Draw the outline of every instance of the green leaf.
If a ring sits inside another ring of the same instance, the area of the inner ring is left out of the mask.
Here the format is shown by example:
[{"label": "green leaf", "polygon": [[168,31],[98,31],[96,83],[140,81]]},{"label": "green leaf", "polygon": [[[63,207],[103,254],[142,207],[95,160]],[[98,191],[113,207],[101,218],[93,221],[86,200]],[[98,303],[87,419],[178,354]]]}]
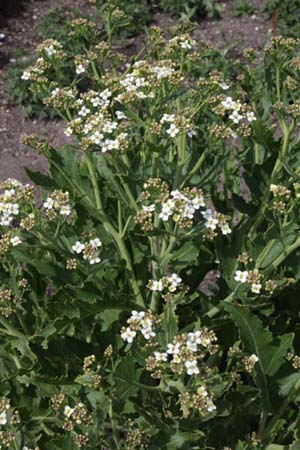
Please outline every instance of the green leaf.
[{"label": "green leaf", "polygon": [[191,241],[189,241],[184,244],[181,248],[173,253],[171,257],[171,261],[173,262],[174,271],[175,270],[179,271],[188,266],[190,266],[194,265],[197,261],[199,250]]},{"label": "green leaf", "polygon": [[280,379],[278,383],[280,387],[280,388],[279,392],[281,396],[286,397],[287,397],[294,388],[297,392],[300,388],[300,373],[296,372],[289,375],[285,377]]},{"label": "green leaf", "polygon": [[105,309],[104,311],[100,313],[101,320],[102,324],[102,331],[107,331],[111,325],[113,323],[119,319],[120,313],[123,311],[120,309]]},{"label": "green leaf", "polygon": [[172,304],[171,302],[167,303],[164,309],[163,319],[165,335],[165,345],[172,342],[173,338],[174,338],[178,331],[178,318],[176,314],[175,313],[176,309],[176,305]]},{"label": "green leaf", "polygon": [[27,168],[25,168],[27,176],[31,179],[30,180],[34,182],[37,186],[41,186],[50,190],[56,187],[56,184],[54,180],[48,176],[43,174],[39,172],[34,172]]},{"label": "green leaf", "polygon": [[288,351],[291,347],[293,343],[294,337],[294,333],[290,333],[279,337],[279,343],[276,345],[271,345],[266,348],[264,352],[262,363],[264,367],[266,374],[270,376],[274,376],[285,361],[285,357]]},{"label": "green leaf", "polygon": [[116,393],[117,397],[123,400],[127,399],[132,396],[136,394],[140,387],[138,382],[143,369],[136,369],[136,365],[131,355],[127,355],[126,357],[122,358],[120,362],[117,366],[114,372],[113,377],[116,383]]},{"label": "green leaf", "polygon": [[261,391],[263,404],[264,408],[266,411],[270,410],[269,388],[266,374],[262,363],[266,346],[272,342],[272,334],[264,329],[260,320],[251,314],[245,307],[226,303],[225,308],[230,313],[232,318],[237,324],[239,328],[242,340],[247,350],[252,353],[256,354],[259,360],[256,366],[257,366],[255,380]]},{"label": "green leaf", "polygon": [[168,444],[167,445],[167,450],[174,450],[181,449],[184,444],[188,442],[198,441],[200,437],[205,435],[201,431],[195,430],[195,432],[187,432],[179,431],[179,430],[174,434],[172,435],[170,440]]}]

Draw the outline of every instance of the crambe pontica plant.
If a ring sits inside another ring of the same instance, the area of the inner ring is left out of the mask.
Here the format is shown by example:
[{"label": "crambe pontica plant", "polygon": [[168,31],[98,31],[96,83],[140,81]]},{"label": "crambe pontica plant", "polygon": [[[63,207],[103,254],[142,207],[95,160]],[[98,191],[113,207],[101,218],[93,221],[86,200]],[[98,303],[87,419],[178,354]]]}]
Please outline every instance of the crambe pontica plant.
[{"label": "crambe pontica plant", "polygon": [[[48,158],[49,168],[47,175],[27,171],[31,179],[43,189],[43,202],[36,201],[31,187],[10,179],[1,185],[0,201],[1,303],[1,368],[0,443],[4,448],[77,449],[251,449],[285,450],[299,447],[299,421],[298,402],[300,382],[298,347],[299,311],[297,292],[299,285],[299,206],[298,119],[299,41],[275,37],[266,50],[263,67],[257,66],[252,50],[244,53],[249,62],[233,81],[214,70],[202,78],[198,73],[205,65],[192,37],[183,31],[167,39],[157,27],[151,30],[146,47],[126,63],[113,49],[111,32],[118,17],[108,8],[105,13],[108,41],[86,43],[82,54],[65,53],[63,44],[51,39],[40,45],[37,63],[23,74],[23,81],[66,121],[65,131],[71,143],[57,150],[35,136],[24,137],[23,141]],[[211,296],[203,286],[203,277],[212,270],[219,273]],[[73,62],[77,76],[66,86],[63,70]]]}]

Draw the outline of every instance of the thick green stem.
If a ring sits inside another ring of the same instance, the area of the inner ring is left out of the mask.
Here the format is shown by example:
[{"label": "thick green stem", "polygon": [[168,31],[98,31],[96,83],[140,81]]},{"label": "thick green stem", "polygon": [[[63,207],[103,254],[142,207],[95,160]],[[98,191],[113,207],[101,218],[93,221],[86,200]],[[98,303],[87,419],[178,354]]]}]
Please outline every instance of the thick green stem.
[{"label": "thick green stem", "polygon": [[85,160],[90,174],[96,202],[97,210],[104,226],[105,230],[113,237],[118,248],[122,258],[126,261],[126,267],[130,274],[129,283],[133,291],[136,301],[141,307],[145,307],[144,299],[141,293],[140,288],[136,279],[130,255],[126,246],[123,239],[123,230],[118,233],[110,222],[105,213],[103,207],[96,175],[95,169],[89,154],[86,154]]},{"label": "thick green stem", "polygon": [[121,448],[120,447],[120,438],[119,433],[117,428],[117,424],[115,423],[113,411],[113,404],[112,399],[110,399],[109,410],[109,414],[112,432],[113,438],[117,449]]},{"label": "thick green stem", "polygon": [[256,216],[256,219],[253,224],[249,233],[249,238],[254,239],[256,235],[257,230],[262,223],[264,219],[264,214],[269,204],[269,200],[271,195],[270,191],[270,187],[274,182],[276,178],[282,167],[282,159],[287,155],[290,141],[292,133],[294,130],[295,125],[294,120],[288,128],[285,122],[281,122],[283,133],[283,141],[281,150],[278,157],[271,174],[269,183],[262,200],[261,206]]},{"label": "thick green stem", "polygon": [[207,149],[203,151],[198,160],[183,182],[182,181],[181,188],[183,188],[186,183],[198,172],[202,165],[205,159],[207,153]]}]

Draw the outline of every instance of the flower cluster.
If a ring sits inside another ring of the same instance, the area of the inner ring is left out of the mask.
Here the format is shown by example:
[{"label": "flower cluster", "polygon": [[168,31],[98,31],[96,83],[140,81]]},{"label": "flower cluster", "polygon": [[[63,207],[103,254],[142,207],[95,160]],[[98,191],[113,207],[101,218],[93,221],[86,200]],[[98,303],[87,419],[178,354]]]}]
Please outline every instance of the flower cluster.
[{"label": "flower cluster", "polygon": [[182,279],[175,273],[174,273],[169,276],[165,276],[158,280],[150,280],[148,283],[147,288],[155,292],[160,292],[163,298],[167,301],[171,301],[174,294],[176,294],[180,291],[184,291],[184,287],[182,283]]},{"label": "flower cluster", "polygon": [[79,255],[79,254],[83,253],[83,259],[86,260],[92,265],[99,263],[100,263],[101,260],[99,256],[100,250],[102,246],[102,241],[98,238],[94,238],[84,243],[80,241],[77,241],[72,247],[73,252]]},{"label": "flower cluster", "polygon": [[197,388],[196,392],[189,392],[187,391],[179,395],[179,401],[182,412],[184,418],[187,418],[191,412],[195,410],[199,412],[199,413],[203,415],[212,414],[216,410],[216,406],[214,403],[212,398],[205,385],[202,385]]},{"label": "flower cluster", "polygon": [[243,358],[243,362],[245,369],[248,373],[252,373],[255,365],[259,360],[259,359],[256,354],[252,354],[251,356]]},{"label": "flower cluster", "polygon": [[149,64],[147,61],[141,60],[134,63],[132,67],[132,71],[120,78],[119,83],[116,87],[119,91],[119,93],[116,97],[116,101],[122,104],[127,104],[132,102],[136,99],[142,100],[155,98],[156,93],[156,89],[167,82],[172,84],[177,83],[180,77],[179,73],[175,70],[173,63],[167,60],[163,60],[154,64]]},{"label": "flower cluster", "polygon": [[156,334],[153,328],[156,324],[158,320],[156,319],[150,311],[145,312],[143,311],[138,312],[136,311],[132,311],[131,316],[127,321],[128,327],[123,327],[121,331],[121,338],[126,342],[130,344],[132,343],[138,332],[139,332],[143,335],[144,339],[149,340],[156,336]]},{"label": "flower cluster", "polygon": [[39,57],[33,66],[29,67],[25,70],[21,76],[21,80],[26,81],[47,82],[47,79],[46,74],[49,69],[52,66],[47,62],[45,61],[43,57]]},{"label": "flower cluster", "polygon": [[185,33],[185,34],[178,35],[170,39],[167,43],[165,49],[165,53],[168,54],[173,53],[177,53],[179,49],[183,51],[188,51],[192,49],[196,44],[196,42],[189,34]]},{"label": "flower cluster", "polygon": [[96,356],[92,354],[92,355],[88,356],[84,358],[83,369],[83,376],[79,376],[75,381],[85,386],[89,386],[95,389],[99,389],[101,382],[101,376],[99,373],[101,366],[97,363]]},{"label": "flower cluster", "polygon": [[114,116],[108,110],[112,100],[112,90],[106,89],[101,92],[91,90],[85,93],[80,94],[80,98],[73,102],[73,107],[77,114],[76,118],[69,122],[68,126],[64,133],[68,136],[74,134],[80,137],[83,148],[87,148],[92,147],[98,149],[103,153],[114,150],[118,150],[125,149],[128,144],[128,133],[124,131],[123,123],[126,118],[123,112],[117,110]]},{"label": "flower cluster", "polygon": [[168,199],[162,203],[161,207],[161,211],[159,214],[159,218],[166,222],[171,217],[174,222],[178,223],[181,227],[191,226],[192,222],[191,222],[195,215],[196,211],[205,206],[203,194],[201,190],[196,188],[188,189],[190,188],[185,188],[182,193],[178,190],[172,191]]},{"label": "flower cluster", "polygon": [[87,408],[81,401],[72,407],[69,405],[65,405],[63,411],[64,416],[65,420],[64,422],[63,429],[72,433],[72,437],[75,444],[80,448],[85,448],[89,441],[89,434],[86,432],[82,432],[82,428],[86,428],[92,425],[93,423],[92,417]]},{"label": "flower cluster", "polygon": [[232,231],[227,221],[227,220],[226,216],[221,213],[219,213],[210,209],[206,209],[205,211],[201,211],[202,216],[204,217],[205,221],[204,225],[206,229],[205,237],[209,239],[213,239],[217,234],[216,232],[218,227],[223,235],[227,235],[231,233]]},{"label": "flower cluster", "polygon": [[37,47],[37,51],[40,53],[44,54],[46,57],[51,58],[62,50],[62,44],[56,40],[52,39],[48,39],[44,41]]},{"label": "flower cluster", "polygon": [[164,352],[159,352],[155,351],[153,356],[148,357],[147,362],[147,369],[152,372],[153,378],[160,378],[162,374],[162,371],[169,367],[173,373],[183,374],[185,373],[190,376],[197,375],[201,373],[200,367],[198,361],[203,362],[204,357],[207,352],[211,354],[215,353],[217,346],[214,344],[217,340],[214,332],[205,329],[176,336],[172,342],[167,345],[167,350]]},{"label": "flower cluster", "polygon": [[70,216],[72,209],[70,204],[69,193],[61,190],[54,190],[46,200],[43,204],[43,206],[46,210],[46,214],[49,220],[53,220],[59,215],[66,216]]},{"label": "flower cluster", "polygon": [[201,190],[196,188],[185,188],[181,193],[179,190],[175,190],[170,193],[163,187],[161,193],[154,201],[156,202],[149,205],[143,205],[141,211],[137,214],[136,221],[137,223],[141,223],[145,230],[150,229],[153,222],[153,217],[155,212],[159,212],[159,218],[166,222],[171,218],[175,222],[181,227],[187,227],[192,225],[192,220],[197,210],[205,206],[203,194]]},{"label": "flower cluster", "polygon": [[14,179],[9,179],[0,184],[0,225],[5,226],[11,226],[14,220],[19,216],[21,207],[22,205],[22,201],[26,202],[25,204],[29,202],[33,199],[33,187],[28,184],[25,185]]},{"label": "flower cluster", "polygon": [[185,118],[183,115],[177,116],[174,114],[164,114],[160,121],[161,126],[165,126],[165,130],[169,137],[173,138],[180,134],[180,133],[185,132],[187,133],[188,137],[192,138],[192,137],[197,135],[197,133],[192,127],[191,121]]},{"label": "flower cluster", "polygon": [[248,123],[250,123],[256,120],[256,119],[255,115],[253,111],[249,110],[247,105],[241,103],[240,100],[235,101],[230,97],[226,97],[221,103],[223,107],[229,115],[229,119],[235,124],[239,124],[240,120],[246,119]]},{"label": "flower cluster", "polygon": [[215,353],[217,347],[215,343],[217,339],[213,331],[205,329],[175,336],[172,342],[167,345],[167,349],[162,352],[158,351],[154,351],[153,355],[149,356],[146,361],[147,365],[147,370],[151,372],[151,377],[159,379],[170,372],[182,376],[187,375],[190,379],[195,381],[197,387],[196,391],[186,392],[180,395],[180,402],[184,415],[187,416],[190,409],[196,409],[201,413],[205,414],[214,412],[216,407],[203,382],[202,378],[207,378],[207,367],[205,363],[205,359],[206,355]]},{"label": "flower cluster", "polygon": [[[286,206],[292,195],[291,190],[282,185],[278,185],[272,184],[270,186],[270,191],[273,195],[274,197],[272,205],[272,208],[276,211],[281,212],[279,213],[284,213],[286,209]],[[296,197],[299,190],[298,185],[297,183],[294,183],[294,186],[296,195]]]},{"label": "flower cluster", "polygon": [[[0,448],[2,446],[9,449],[11,444],[16,442],[16,435],[12,427],[11,427],[20,423],[20,418],[18,410],[12,408],[10,402],[9,398],[2,398],[0,401]],[[5,428],[9,427],[8,429]]]},{"label": "flower cluster", "polygon": [[250,271],[244,270],[246,271],[237,270],[235,273],[234,279],[238,282],[244,284],[246,283],[250,285],[251,289],[251,292],[255,294],[259,294],[260,293],[263,286],[262,285],[262,274],[256,269]]}]

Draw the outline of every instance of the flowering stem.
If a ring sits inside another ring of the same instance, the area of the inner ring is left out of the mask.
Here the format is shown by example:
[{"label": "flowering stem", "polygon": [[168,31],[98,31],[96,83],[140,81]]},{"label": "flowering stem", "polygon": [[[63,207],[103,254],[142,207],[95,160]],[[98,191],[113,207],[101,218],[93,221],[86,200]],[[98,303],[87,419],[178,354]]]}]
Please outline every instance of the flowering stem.
[{"label": "flowering stem", "polygon": [[[154,280],[158,280],[161,276],[161,272],[160,267],[156,260],[159,252],[158,237],[150,237],[151,254],[152,258],[152,275]],[[159,312],[158,311],[159,305],[159,299],[160,297],[159,292],[153,291],[150,306],[151,311],[155,313]],[[154,227],[158,229],[159,223],[159,218],[158,214],[155,214],[154,223]]]}]

